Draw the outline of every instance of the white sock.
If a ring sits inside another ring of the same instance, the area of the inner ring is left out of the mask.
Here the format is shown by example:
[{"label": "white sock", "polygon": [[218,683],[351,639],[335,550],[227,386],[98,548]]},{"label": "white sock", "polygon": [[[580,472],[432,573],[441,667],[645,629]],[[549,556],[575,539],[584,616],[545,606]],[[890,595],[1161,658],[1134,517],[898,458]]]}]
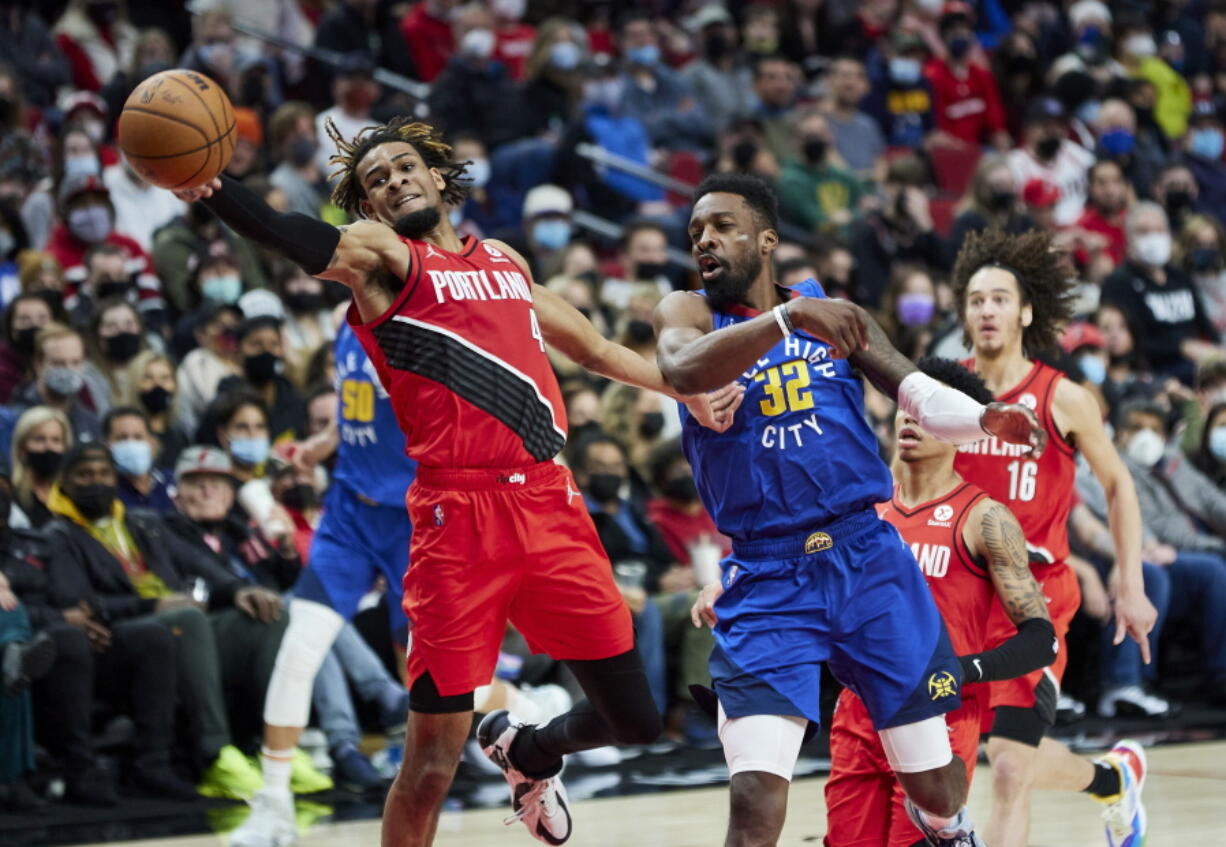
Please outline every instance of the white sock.
[{"label": "white sock", "polygon": [[953,818],[936,815],[916,806],[922,819],[933,829],[938,832],[942,832],[948,829],[959,829],[965,827],[968,831],[971,827],[968,810],[963,806]]},{"label": "white sock", "polygon": [[261,761],[262,771],[266,788],[274,790],[289,790],[294,749],[272,750],[267,747],[261,747]]}]

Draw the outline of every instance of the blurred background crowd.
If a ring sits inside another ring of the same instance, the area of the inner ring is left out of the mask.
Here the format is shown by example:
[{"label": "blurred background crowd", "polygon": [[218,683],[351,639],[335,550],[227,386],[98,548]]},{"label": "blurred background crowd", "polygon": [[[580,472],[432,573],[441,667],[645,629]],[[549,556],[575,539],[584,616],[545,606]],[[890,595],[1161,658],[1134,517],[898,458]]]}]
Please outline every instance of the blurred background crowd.
[{"label": "blurred background crowd", "polygon": [[[283,597],[308,559],[329,469],[295,463],[293,446],[329,427],[342,406],[332,347],[346,293],[239,239],[206,210],[142,183],[115,147],[114,122],[139,80],[168,67],[196,68],[225,86],[237,109],[237,147],[227,170],[275,206],[343,224],[345,215],[329,203],[329,118],[345,137],[392,115],[414,114],[440,127],[468,167],[471,195],[449,214],[460,233],[503,238],[529,258],[537,281],[561,294],[608,336],[653,359],[652,307],[669,291],[697,286],[685,234],[689,189],[710,171],[751,171],[775,184],[783,212],[776,276],[785,286],[810,277],[873,311],[905,355],[967,353],[947,277],[964,235],[990,227],[1051,230],[1077,283],[1077,314],[1052,362],[1093,392],[1141,491],[1148,593],[1160,611],[1153,665],[1143,666],[1134,645],[1111,646],[1106,578],[1113,556],[1103,493],[1084,472],[1071,528],[1084,602],[1069,689],[1101,715],[1172,716],[1186,699],[1226,705],[1226,1],[760,0],[753,2],[558,0],[0,0],[0,464],[0,644],[4,644],[0,803],[24,809],[48,800],[114,805],[116,763],[133,789],[177,796],[247,797],[260,778],[253,762],[265,686],[285,623]],[[599,752],[596,762],[716,740],[686,688],[705,679],[709,635],[688,625],[690,599],[729,547],[701,506],[679,442],[676,407],[662,396],[597,380],[555,356],[572,434],[566,451],[637,624],[638,639],[668,731],[660,748]],[[314,714],[323,736],[295,761],[295,790],[377,786],[390,775],[406,704],[375,584],[364,616],[342,638],[316,684]],[[498,671],[544,714],[566,708],[574,684],[510,633]],[[888,455],[892,406],[875,395],[868,407]],[[1088,706],[1066,695],[1064,715],[1078,719]]]}]

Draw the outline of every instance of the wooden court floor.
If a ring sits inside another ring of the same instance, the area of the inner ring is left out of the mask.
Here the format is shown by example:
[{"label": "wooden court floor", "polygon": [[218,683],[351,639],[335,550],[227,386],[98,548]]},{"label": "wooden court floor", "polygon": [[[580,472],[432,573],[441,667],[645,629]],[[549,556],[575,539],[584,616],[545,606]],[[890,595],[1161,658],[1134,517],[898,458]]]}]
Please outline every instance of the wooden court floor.
[{"label": "wooden court floor", "polygon": [[[719,787],[580,801],[574,804],[575,832],[568,844],[574,847],[718,847],[722,844],[727,808],[726,788]],[[1151,830],[1145,847],[1215,847],[1226,844],[1226,742],[1160,746],[1149,750],[1150,773],[1144,790]],[[1036,847],[1089,847],[1105,843],[1097,804],[1086,796],[1041,791],[1035,798],[1030,844]],[[537,844],[517,822],[512,828],[503,825],[504,810],[487,809],[444,813],[435,847],[486,847],[505,844],[522,847]],[[779,845],[802,847],[821,845],[824,828],[823,777],[797,780],[791,788],[789,818]],[[376,847],[379,843],[379,821],[317,825],[299,840],[301,847]],[[128,847],[216,847],[225,843],[222,836],[198,836],[175,839],[128,842]],[[983,820],[988,810],[990,770],[981,764],[972,789],[971,808],[976,820]]]}]

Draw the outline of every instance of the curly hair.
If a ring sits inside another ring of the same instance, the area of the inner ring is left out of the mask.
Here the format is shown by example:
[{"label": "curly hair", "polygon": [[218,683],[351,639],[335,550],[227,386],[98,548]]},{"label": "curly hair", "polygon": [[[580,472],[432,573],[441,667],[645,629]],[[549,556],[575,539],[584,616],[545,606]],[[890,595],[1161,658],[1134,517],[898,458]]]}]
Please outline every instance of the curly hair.
[{"label": "curly hair", "polygon": [[[972,233],[967,236],[956,258],[952,281],[959,317],[965,320],[967,288],[971,279],[983,267],[998,267],[1008,271],[1016,277],[1023,305],[1030,305],[1034,320],[1023,330],[1023,348],[1027,355],[1056,350],[1064,324],[1072,317],[1074,306],[1073,282],[1063,254],[1053,249],[1051,235],[1036,229],[1019,235],[1010,235],[998,228],[991,228],[980,233]],[[964,339],[969,346],[969,333],[964,331]]]},{"label": "curly hair", "polygon": [[364,217],[360,203],[366,199],[366,193],[356,172],[357,166],[370,151],[380,144],[397,142],[411,144],[428,168],[439,170],[444,180],[443,203],[457,206],[462,204],[468,193],[468,183],[462,179],[470,161],[458,162],[452,159],[452,147],[443,140],[433,126],[404,116],[394,118],[385,124],[367,127],[358,132],[352,141],[345,140],[331,119],[326,120],[325,127],[328,136],[334,143],[338,152],[330,158],[329,163],[338,167],[330,176],[338,179],[331,195],[332,202],[353,217]]},{"label": "curly hair", "polygon": [[923,373],[967,395],[973,399],[985,405],[994,401],[995,397],[979,375],[971,371],[956,360],[928,356],[919,360],[916,366]]}]

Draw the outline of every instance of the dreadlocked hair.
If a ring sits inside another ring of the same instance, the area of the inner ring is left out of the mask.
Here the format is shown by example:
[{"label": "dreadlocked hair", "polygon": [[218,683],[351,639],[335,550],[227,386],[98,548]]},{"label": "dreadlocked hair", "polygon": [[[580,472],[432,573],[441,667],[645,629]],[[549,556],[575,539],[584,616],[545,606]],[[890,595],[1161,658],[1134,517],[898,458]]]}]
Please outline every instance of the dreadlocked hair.
[{"label": "dreadlocked hair", "polygon": [[[982,232],[969,234],[958,253],[953,270],[953,287],[959,316],[965,319],[967,290],[971,278],[984,267],[998,267],[1011,273],[1017,278],[1022,304],[1031,306],[1033,317],[1031,324],[1023,329],[1023,350],[1029,355],[1055,350],[1064,326],[1074,314],[1073,280],[1064,255],[1053,248],[1051,235],[1037,229],[1018,235],[1007,234],[999,228],[994,227]],[[969,334],[964,332],[964,339],[969,346]]]},{"label": "dreadlocked hair", "polygon": [[346,141],[330,118],[325,121],[326,134],[335,144],[338,152],[330,158],[329,163],[338,167],[330,175],[337,180],[331,196],[332,202],[353,217],[362,217],[361,202],[367,198],[356,169],[358,164],[376,145],[392,142],[400,142],[412,145],[427,167],[438,170],[445,182],[441,197],[445,205],[462,206],[470,187],[462,178],[470,162],[457,162],[452,159],[452,147],[443,140],[431,125],[402,116],[394,118],[385,124],[366,127],[359,131],[351,141]]}]

